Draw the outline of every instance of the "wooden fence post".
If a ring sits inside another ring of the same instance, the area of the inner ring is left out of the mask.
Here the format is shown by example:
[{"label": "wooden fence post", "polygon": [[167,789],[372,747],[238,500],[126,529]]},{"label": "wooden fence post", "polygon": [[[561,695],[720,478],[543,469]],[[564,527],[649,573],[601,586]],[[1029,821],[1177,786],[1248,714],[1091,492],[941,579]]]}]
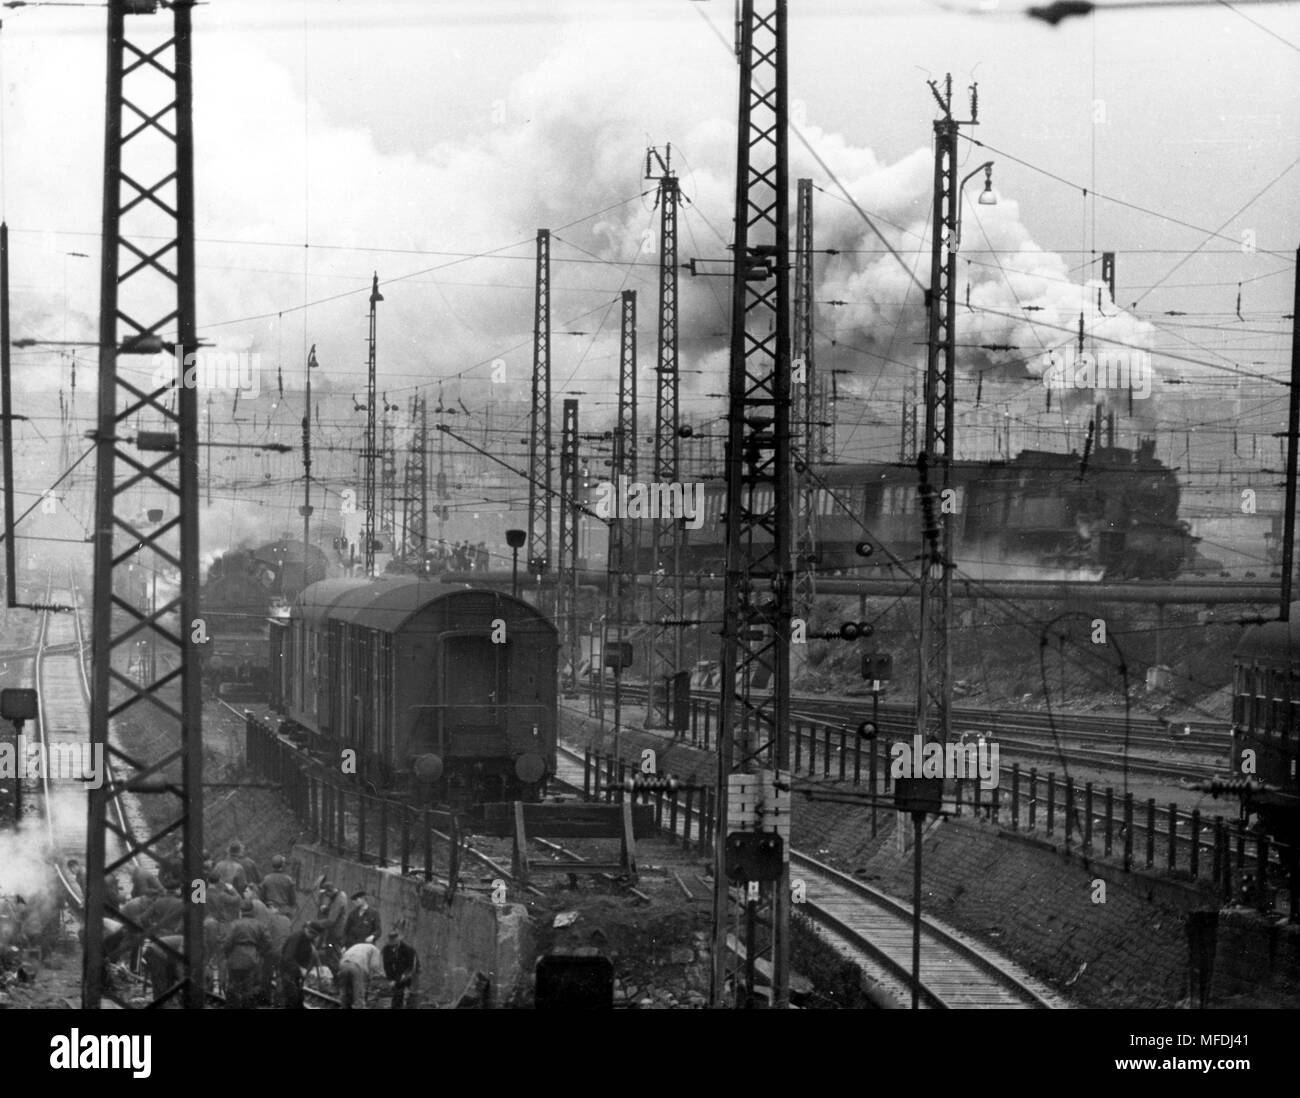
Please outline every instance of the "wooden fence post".
[{"label": "wooden fence post", "polygon": [[1127,872],[1132,869],[1133,860],[1134,795],[1130,792],[1126,792],[1124,799],[1124,867]]}]

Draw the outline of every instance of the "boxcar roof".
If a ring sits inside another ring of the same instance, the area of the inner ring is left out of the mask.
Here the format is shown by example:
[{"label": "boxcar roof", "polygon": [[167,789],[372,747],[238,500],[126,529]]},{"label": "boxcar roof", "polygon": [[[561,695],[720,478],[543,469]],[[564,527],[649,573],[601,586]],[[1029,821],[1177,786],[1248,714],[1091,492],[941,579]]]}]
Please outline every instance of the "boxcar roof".
[{"label": "boxcar roof", "polygon": [[327,619],[388,633],[400,631],[414,616],[436,602],[459,601],[469,598],[493,597],[497,604],[513,604],[553,629],[553,625],[528,602],[488,588],[477,588],[419,580],[409,575],[395,575],[368,580],[331,580],[312,585],[302,592],[294,609],[312,625],[320,628]]},{"label": "boxcar roof", "polygon": [[1293,604],[1290,620],[1286,622],[1272,622],[1247,629],[1235,652],[1236,659],[1266,659],[1300,666],[1300,617],[1300,603]]}]

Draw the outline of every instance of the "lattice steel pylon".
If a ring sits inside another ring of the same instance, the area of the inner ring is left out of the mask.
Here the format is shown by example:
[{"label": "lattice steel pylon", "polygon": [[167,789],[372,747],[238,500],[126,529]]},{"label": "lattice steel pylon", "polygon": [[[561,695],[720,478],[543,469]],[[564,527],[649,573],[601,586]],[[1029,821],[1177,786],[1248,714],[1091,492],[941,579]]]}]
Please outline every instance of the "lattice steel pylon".
[{"label": "lattice steel pylon", "polygon": [[546,573],[551,560],[552,536],[551,507],[552,488],[550,447],[551,443],[550,296],[550,230],[538,229],[536,241],[535,304],[529,450],[529,488],[528,569],[531,574],[540,575]]},{"label": "lattice steel pylon", "polygon": [[372,280],[372,292],[369,299],[368,328],[367,389],[367,415],[365,448],[362,455],[364,469],[365,503],[364,537],[364,573],[368,577],[375,575],[375,557],[376,463],[377,457],[376,422],[377,406],[376,333],[377,303],[384,300],[379,288],[376,271]]},{"label": "lattice steel pylon", "polygon": [[579,512],[576,505],[580,499],[578,448],[578,425],[579,403],[575,397],[563,400],[561,431],[558,559],[555,620],[560,630],[561,648],[570,660],[569,685],[576,690],[579,647],[576,611]]},{"label": "lattice steel pylon", "polygon": [[427,404],[424,395],[416,395],[412,401],[411,418],[413,429],[408,452],[406,493],[409,503],[409,517],[406,525],[404,553],[408,561],[413,553],[416,557],[416,571],[421,575],[425,574],[428,545],[428,465]]},{"label": "lattice steel pylon", "polygon": [[[624,485],[635,481],[637,472],[637,378],[636,291],[624,290],[620,296],[620,348],[617,414],[613,439],[610,480],[618,500],[625,499]],[[614,510],[608,525],[607,578],[604,636],[602,640],[602,665],[609,642],[609,631],[612,624],[616,644],[623,640],[623,629],[635,605],[636,588],[637,524],[624,519],[621,506]],[[621,675],[615,678],[614,713],[616,745],[618,740],[621,717]]]},{"label": "lattice steel pylon", "polygon": [[915,377],[910,374],[905,378],[901,403],[902,407],[901,416],[900,447],[899,460],[903,462],[914,463],[917,456],[917,390]]},{"label": "lattice steel pylon", "polygon": [[[930,286],[927,295],[928,320],[924,434],[922,488],[943,495],[950,486],[951,464],[954,454],[956,259],[959,192],[956,142],[960,125],[976,125],[977,101],[972,87],[971,120],[958,122],[951,115],[951,76],[946,77],[942,94],[934,81],[928,82],[943,115],[934,121],[935,153]],[[948,506],[942,505],[933,512],[938,538],[923,533],[920,602],[921,635],[917,682],[917,732],[924,738],[933,725],[941,743],[946,741],[951,720],[952,698],[951,650],[949,642],[952,575],[952,545]],[[927,483],[927,478],[937,472],[938,484]],[[935,722],[930,721],[931,703],[935,708]]]},{"label": "lattice steel pylon", "polygon": [[391,416],[392,411],[384,393],[384,416],[382,426],[382,433],[380,477],[380,515],[379,528],[389,539],[390,552],[396,555],[397,516],[396,512],[397,480],[395,429]]},{"label": "lattice steel pylon", "polygon": [[[204,1006],[203,903],[194,901],[202,884],[202,711],[197,646],[206,636],[199,609],[198,397],[193,385],[177,384],[180,367],[197,348],[195,308],[191,2],[170,4],[170,27],[154,5],[109,0],[107,92],[99,344],[97,454],[90,740],[112,768],[111,778],[89,793],[83,1007],[98,1008],[104,996],[127,1006],[105,977],[104,918],[138,927],[109,900],[104,880],[135,856],[158,857],[163,839],[179,837],[180,855],[174,881],[184,904],[179,952],[144,931],[143,935],[178,962],[179,981],[170,988],[154,988],[154,1003],[177,996],[190,1009]],[[143,551],[155,568],[176,569],[177,594],[151,609],[136,605],[126,574]],[[110,722],[145,701],[153,706],[155,741],[146,757],[129,754],[110,741]],[[133,797],[150,796],[149,835],[143,839],[116,823],[115,812],[128,789]],[[159,657],[139,682],[114,657],[131,650],[139,633],[155,638]],[[135,527],[143,490],[160,515],[146,531]],[[157,370],[130,357],[144,354],[154,356]]]},{"label": "lattice steel pylon", "polygon": [[[789,777],[788,770],[790,590],[790,343],[785,0],[763,0],[761,15],[756,0],[744,0],[739,29],[740,88],[726,481],[726,572],[724,589],[722,682],[720,706],[712,996],[714,1006],[753,1001],[746,993],[754,962],[765,954],[770,961],[774,1006],[788,1006],[789,902]],[[734,906],[728,884],[728,840],[758,839],[775,858],[769,875],[743,884],[745,903]],[[728,918],[739,907],[746,916],[746,988],[728,945]]]},{"label": "lattice steel pylon", "polygon": [[[672,507],[673,493],[665,488],[679,484],[679,409],[677,215],[680,198],[679,183],[670,166],[671,148],[666,146],[663,154],[653,148],[647,151],[646,177],[659,179],[657,201],[660,207],[658,324],[653,472],[659,503],[658,515],[652,515],[649,606],[653,629],[648,672],[650,699],[646,709],[646,727],[666,727],[671,694],[670,679],[681,668],[681,627],[657,624],[665,620],[676,622],[682,618],[683,594],[681,567],[682,516]],[[650,172],[656,164],[661,173],[655,178]],[[677,493],[677,501],[683,498],[684,488]]]},{"label": "lattice steel pylon", "polygon": [[815,361],[813,333],[814,301],[812,179],[798,179],[797,184],[795,282],[793,312],[791,397],[794,420],[792,435],[794,439],[796,480],[794,529],[795,547],[793,607],[795,612],[806,620],[811,614],[816,594],[817,537],[816,484],[809,466],[822,458],[822,432]]}]

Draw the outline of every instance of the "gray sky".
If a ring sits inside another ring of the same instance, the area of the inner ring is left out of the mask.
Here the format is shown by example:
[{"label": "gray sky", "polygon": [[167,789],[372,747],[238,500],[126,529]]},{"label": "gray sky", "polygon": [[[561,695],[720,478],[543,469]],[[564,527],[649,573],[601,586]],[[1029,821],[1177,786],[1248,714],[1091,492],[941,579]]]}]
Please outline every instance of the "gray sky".
[{"label": "gray sky", "polygon": [[[652,346],[654,259],[639,247],[655,220],[642,174],[645,145],[671,142],[685,195],[681,257],[725,255],[734,167],[736,68],[729,49],[731,3],[652,0],[541,3],[215,0],[194,12],[200,330],[221,347],[261,352],[265,367],[300,375],[306,344],[315,343],[325,372],[341,389],[360,388],[370,271],[385,283],[380,323],[380,387],[398,395],[442,377],[472,404],[526,394],[532,300],[532,238],[538,226],[554,229],[554,329],[554,358],[555,396],[580,388],[595,419],[613,398],[618,290],[639,289],[643,349]],[[934,102],[924,80],[951,72],[963,117],[967,83],[980,82],[980,139],[1007,156],[961,145],[966,171],[991,156],[999,206],[966,208],[962,277],[986,313],[961,314],[962,340],[1008,342],[1036,353],[1063,341],[1099,273],[1094,251],[1118,250],[1117,305],[1137,313],[1088,321],[1090,330],[1213,365],[1166,361],[1161,368],[1215,392],[1228,366],[1275,374],[1289,361],[1293,252],[1300,235],[1297,213],[1300,10],[1296,4],[1097,13],[1050,29],[1003,2],[964,4],[792,2],[789,71],[792,116],[811,144],[883,229],[925,281]],[[3,13],[4,209],[13,236],[14,336],[89,337],[96,309],[103,104],[103,14],[95,10],[26,8]],[[818,243],[846,253],[821,264],[819,299],[851,302],[818,310],[819,340],[862,393],[919,363],[920,296],[793,138],[791,176],[810,175],[832,194],[817,193]],[[725,286],[717,279],[683,283],[683,338],[687,412],[707,411],[725,349]],[[16,359],[27,398],[44,408],[69,381],[68,360],[31,352]],[[1036,301],[1042,326],[996,316]],[[80,369],[78,415],[89,415],[92,376]],[[487,386],[494,358],[509,365],[505,389]],[[1155,213],[1082,196],[1081,186]],[[966,364],[998,373],[997,355]],[[1253,255],[1235,242],[1253,232]]]}]

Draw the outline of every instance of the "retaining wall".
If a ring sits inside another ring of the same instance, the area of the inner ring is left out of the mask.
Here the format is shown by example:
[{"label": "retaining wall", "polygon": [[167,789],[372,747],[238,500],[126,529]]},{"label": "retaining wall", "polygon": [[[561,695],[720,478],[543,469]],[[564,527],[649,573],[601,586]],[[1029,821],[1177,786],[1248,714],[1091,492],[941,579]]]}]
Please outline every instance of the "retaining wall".
[{"label": "retaining wall", "polygon": [[452,1005],[479,971],[491,982],[491,1005],[501,1006],[526,982],[531,983],[535,957],[533,930],[525,908],[517,904],[494,904],[475,894],[459,893],[447,901],[444,887],[401,876],[397,872],[362,865],[310,845],[297,845],[292,852],[293,865],[300,894],[300,920],[314,916],[315,895],[309,890],[323,874],[347,895],[364,889],[378,910],[384,934],[398,924],[406,941],[416,949],[421,966],[420,995],[423,1005]]}]

